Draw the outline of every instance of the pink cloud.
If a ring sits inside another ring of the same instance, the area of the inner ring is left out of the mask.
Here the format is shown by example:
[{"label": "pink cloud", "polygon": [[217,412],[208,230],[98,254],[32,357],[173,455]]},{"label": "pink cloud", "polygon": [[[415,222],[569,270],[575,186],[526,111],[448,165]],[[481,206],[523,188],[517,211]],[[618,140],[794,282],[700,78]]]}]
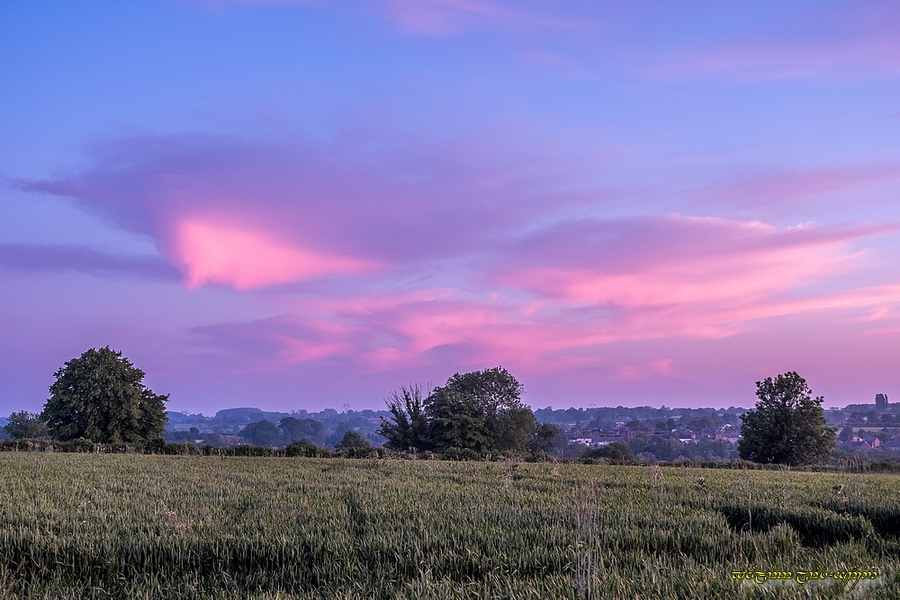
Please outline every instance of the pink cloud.
[{"label": "pink cloud", "polygon": [[[572,224],[541,233],[510,248],[508,259],[497,267],[490,282],[507,287],[530,290],[547,298],[547,302],[559,306],[598,306],[617,311],[617,323],[606,332],[618,338],[671,335],[721,337],[743,331],[755,320],[813,310],[847,308],[881,302],[885,297],[866,292],[823,293],[811,290],[817,284],[836,280],[865,266],[865,255],[848,247],[851,241],[886,232],[884,228],[831,231],[805,226],[782,231],[761,223],[675,216],[608,223],[599,222]],[[883,286],[874,288],[890,297],[893,288]]]},{"label": "pink cloud", "polygon": [[295,282],[323,276],[355,274],[371,271],[376,265],[367,261],[336,256],[291,246],[272,238],[268,233],[244,228],[199,221],[185,220],[175,226],[175,252],[184,269],[189,287],[196,287],[210,283],[231,285],[237,289],[247,289],[275,284]]},{"label": "pink cloud", "polygon": [[672,367],[673,359],[659,359],[651,362],[650,365],[651,369],[656,373],[660,375],[670,375],[672,372]]}]

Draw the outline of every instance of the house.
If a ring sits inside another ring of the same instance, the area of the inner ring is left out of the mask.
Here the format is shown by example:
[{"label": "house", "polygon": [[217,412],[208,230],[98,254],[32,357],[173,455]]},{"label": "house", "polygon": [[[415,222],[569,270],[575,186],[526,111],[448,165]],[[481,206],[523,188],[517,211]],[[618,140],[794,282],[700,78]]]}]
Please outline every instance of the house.
[{"label": "house", "polygon": [[591,437],[591,447],[600,447],[608,445],[615,442],[623,442],[623,438],[616,436],[610,436],[596,435]]},{"label": "house", "polygon": [[715,429],[702,429],[695,437],[696,442],[711,441],[715,440],[717,432]]},{"label": "house", "polygon": [[876,448],[881,446],[881,442],[879,438],[872,436],[864,438],[864,441],[872,448]]},{"label": "house", "polygon": [[716,432],[715,439],[717,441],[725,441],[732,445],[736,444],[740,438],[740,432],[736,430],[731,429],[729,430],[723,430]]},{"label": "house", "polygon": [[641,428],[627,428],[624,432],[623,438],[627,441],[634,439],[641,436],[648,436],[652,433],[649,430]]}]

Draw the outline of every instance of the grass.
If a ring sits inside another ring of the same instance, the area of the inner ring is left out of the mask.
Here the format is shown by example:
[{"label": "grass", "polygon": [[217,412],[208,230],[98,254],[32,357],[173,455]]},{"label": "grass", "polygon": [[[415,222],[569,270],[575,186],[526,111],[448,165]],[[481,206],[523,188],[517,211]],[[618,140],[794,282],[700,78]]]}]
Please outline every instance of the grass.
[{"label": "grass", "polygon": [[[896,598],[900,582],[900,479],[897,475],[718,470],[539,463],[468,462],[81,454],[1,453],[0,462],[0,598],[856,598]],[[877,569],[878,577],[842,589],[839,581],[770,581],[761,585],[732,579],[732,571]]]}]

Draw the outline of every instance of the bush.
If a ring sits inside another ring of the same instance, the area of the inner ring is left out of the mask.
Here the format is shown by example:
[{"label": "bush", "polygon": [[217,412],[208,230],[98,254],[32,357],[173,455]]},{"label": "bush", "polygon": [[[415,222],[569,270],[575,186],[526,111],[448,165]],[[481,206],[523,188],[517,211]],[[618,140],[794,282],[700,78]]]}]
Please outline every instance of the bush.
[{"label": "bush", "polygon": [[467,448],[452,447],[446,450],[443,457],[448,460],[461,461],[474,461],[479,460],[482,458],[480,454],[474,450]]},{"label": "bush", "polygon": [[94,444],[92,440],[82,437],[72,440],[71,444],[73,448],[73,451],[80,452],[93,452],[94,448]]},{"label": "bush", "polygon": [[164,453],[167,455],[197,455],[201,454],[200,450],[197,446],[190,442],[177,442],[169,443],[164,445]]},{"label": "bush", "polygon": [[584,458],[606,458],[614,461],[631,462],[635,462],[635,456],[631,448],[626,444],[622,442],[613,442],[612,444],[589,450],[581,456]]},{"label": "bush", "polygon": [[249,457],[253,456],[260,457],[278,456],[278,452],[271,448],[246,444],[239,444],[234,447],[232,451],[232,456],[242,456]]},{"label": "bush", "polygon": [[149,439],[144,446],[144,452],[151,454],[166,454],[167,453],[166,443],[162,437],[157,436]]},{"label": "bush", "polygon": [[319,447],[308,439],[301,439],[303,440],[293,442],[284,448],[285,457],[305,457],[310,458],[327,457],[331,455],[327,450]]}]

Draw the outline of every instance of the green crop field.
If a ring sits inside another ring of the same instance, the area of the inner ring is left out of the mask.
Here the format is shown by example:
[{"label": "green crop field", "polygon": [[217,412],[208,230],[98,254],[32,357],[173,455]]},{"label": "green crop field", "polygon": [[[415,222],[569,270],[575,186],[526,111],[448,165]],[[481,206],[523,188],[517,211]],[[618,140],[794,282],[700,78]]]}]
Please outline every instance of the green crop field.
[{"label": "green crop field", "polygon": [[[693,469],[540,463],[468,462],[30,453],[0,454],[0,598],[802,598],[897,598],[900,593],[900,478],[896,475]],[[734,571],[757,578],[770,571],[792,574],[762,583],[734,578]],[[807,580],[814,569],[828,576]]]}]

